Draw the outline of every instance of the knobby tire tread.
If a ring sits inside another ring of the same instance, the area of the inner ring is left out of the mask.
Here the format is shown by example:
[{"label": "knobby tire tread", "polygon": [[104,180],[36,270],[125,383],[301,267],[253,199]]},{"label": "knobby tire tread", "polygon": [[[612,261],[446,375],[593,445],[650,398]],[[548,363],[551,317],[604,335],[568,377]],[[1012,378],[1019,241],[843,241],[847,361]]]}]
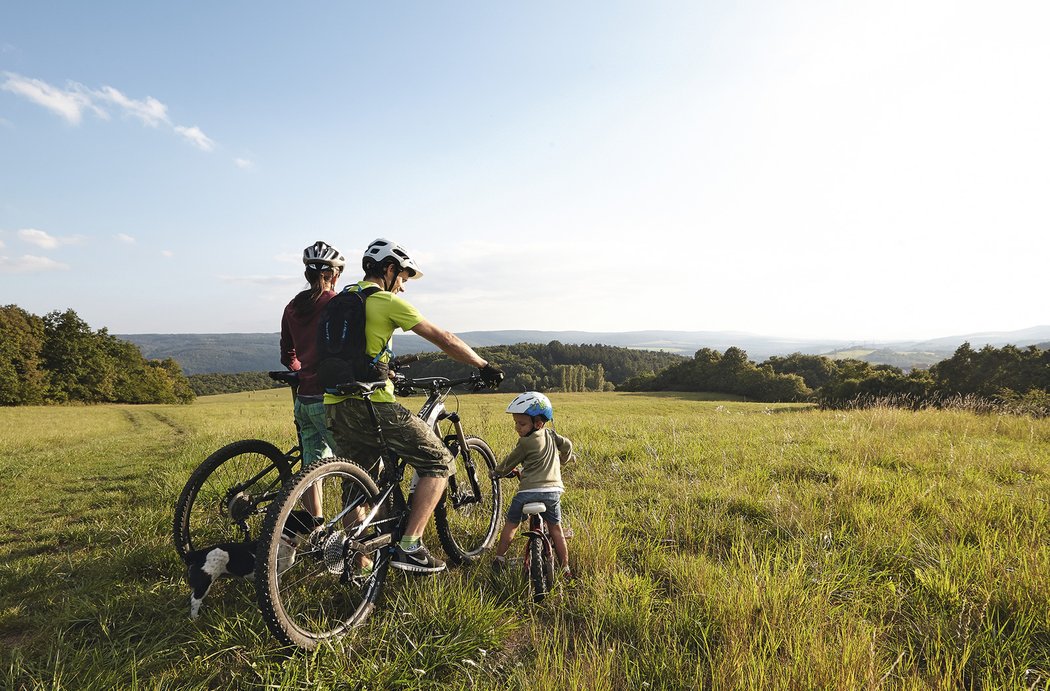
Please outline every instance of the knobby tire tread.
[{"label": "knobby tire tread", "polygon": [[379,491],[370,475],[362,466],[348,459],[333,457],[311,465],[308,469],[297,474],[284,488],[268,509],[259,538],[255,579],[257,600],[266,625],[278,640],[284,644],[312,650],[323,640],[338,638],[367,619],[381,595],[389,566],[388,560],[376,566],[375,583],[355,612],[344,620],[345,627],[339,634],[328,637],[317,637],[302,633],[291,623],[284,620],[284,609],[279,604],[279,595],[276,578],[277,545],[280,541],[281,530],[290,511],[294,510],[296,503],[306,487],[325,474],[340,470],[354,476],[375,499]]},{"label": "knobby tire tread", "polygon": [[537,537],[530,537],[528,546],[529,552],[529,578],[534,602],[538,603],[542,601],[548,593],[549,587],[544,559],[545,557],[543,540]]},{"label": "knobby tire tread", "polygon": [[283,486],[292,477],[291,464],[286,454],[269,442],[257,439],[247,439],[230,443],[216,450],[194,469],[187,481],[177,501],[175,508],[172,534],[175,547],[180,557],[185,560],[188,552],[194,549],[200,549],[206,545],[195,544],[191,532],[190,519],[193,507],[199,492],[211,475],[224,464],[242,455],[255,454],[265,457],[276,467]]}]

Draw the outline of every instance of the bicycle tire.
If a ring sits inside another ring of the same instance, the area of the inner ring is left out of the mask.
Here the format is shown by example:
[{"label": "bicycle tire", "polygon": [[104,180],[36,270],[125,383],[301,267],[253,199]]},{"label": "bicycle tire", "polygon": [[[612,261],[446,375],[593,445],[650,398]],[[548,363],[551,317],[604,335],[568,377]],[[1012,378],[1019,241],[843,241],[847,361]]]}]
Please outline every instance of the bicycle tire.
[{"label": "bicycle tire", "polygon": [[292,462],[287,455],[271,443],[256,438],[231,443],[215,451],[192,472],[176,503],[172,533],[175,549],[184,560],[189,552],[223,542],[249,541],[257,538],[266,506],[279,493],[280,487],[292,477]]},{"label": "bicycle tire", "polygon": [[545,598],[549,590],[549,582],[547,578],[547,569],[545,565],[545,553],[543,539],[534,536],[529,538],[528,551],[528,562],[529,580],[534,602],[539,603]]},{"label": "bicycle tire", "polygon": [[[450,480],[444,497],[435,509],[435,523],[439,540],[450,562],[455,565],[468,564],[478,559],[482,553],[494,544],[499,526],[501,499],[500,481],[489,478],[489,471],[496,467],[495,457],[489,445],[479,437],[469,435],[466,439],[466,451],[470,456],[470,463],[465,462],[462,450],[455,455],[456,472]],[[481,493],[480,501],[463,501],[473,496],[472,478],[476,481]]]},{"label": "bicycle tire", "polygon": [[[334,458],[314,464],[296,475],[267,511],[257,548],[255,578],[257,600],[268,628],[281,643],[310,650],[323,642],[340,638],[367,619],[381,594],[389,566],[390,550],[386,544],[366,553],[352,552],[345,535],[356,526],[352,518],[309,534],[297,529],[297,507],[305,492],[317,483],[321,486],[323,516],[329,520],[337,518],[347,504],[374,506],[380,494],[373,480],[362,467],[351,461]],[[372,560],[373,568],[368,576],[352,576],[358,554],[365,554]],[[362,541],[389,534],[373,526],[358,538]]]}]

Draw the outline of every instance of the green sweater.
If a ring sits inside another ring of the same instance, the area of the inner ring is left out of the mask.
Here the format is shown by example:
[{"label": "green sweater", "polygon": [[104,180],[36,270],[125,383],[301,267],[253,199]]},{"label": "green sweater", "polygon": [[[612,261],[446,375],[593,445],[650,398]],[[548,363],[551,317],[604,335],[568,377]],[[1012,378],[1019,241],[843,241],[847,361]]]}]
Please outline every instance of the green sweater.
[{"label": "green sweater", "polygon": [[543,428],[535,431],[524,437],[519,438],[517,445],[494,471],[500,475],[504,475],[516,466],[521,465],[520,483],[517,491],[536,490],[564,490],[560,470],[561,461],[570,462],[574,457],[572,451],[572,442],[567,438],[557,434],[551,429]]}]

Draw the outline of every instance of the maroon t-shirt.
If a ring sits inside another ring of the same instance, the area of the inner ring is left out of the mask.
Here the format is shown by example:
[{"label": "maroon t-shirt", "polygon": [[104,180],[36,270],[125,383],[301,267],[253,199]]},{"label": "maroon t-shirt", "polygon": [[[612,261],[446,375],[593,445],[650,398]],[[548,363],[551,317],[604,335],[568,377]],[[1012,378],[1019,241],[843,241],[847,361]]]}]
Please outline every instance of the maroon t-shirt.
[{"label": "maroon t-shirt", "polygon": [[299,396],[321,396],[324,392],[316,373],[319,357],[317,340],[320,314],[327,303],[337,293],[325,290],[313,304],[311,310],[304,314],[296,314],[291,301],[283,312],[280,345],[282,364],[292,370],[301,372],[298,391]]}]

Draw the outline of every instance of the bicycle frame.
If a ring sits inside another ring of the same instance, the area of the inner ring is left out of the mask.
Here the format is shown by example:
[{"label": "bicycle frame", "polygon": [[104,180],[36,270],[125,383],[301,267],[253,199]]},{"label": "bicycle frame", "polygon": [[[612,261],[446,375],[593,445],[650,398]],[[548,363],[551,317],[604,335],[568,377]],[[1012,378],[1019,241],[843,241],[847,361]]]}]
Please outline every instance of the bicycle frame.
[{"label": "bicycle frame", "polygon": [[[351,534],[347,536],[349,549],[360,552],[370,552],[399,540],[409,512],[409,504],[400,485],[406,466],[405,460],[397,457],[389,446],[371,396],[383,388],[384,381],[368,384],[353,383],[340,388],[344,393],[361,393],[379,445],[383,462],[379,480],[380,495],[374,506]],[[469,454],[465,441],[466,436],[458,413],[446,411],[444,402],[455,386],[471,383],[476,384],[478,380],[476,376],[455,380],[439,377],[409,379],[396,373],[393,378],[396,387],[404,394],[416,389],[423,389],[429,394],[418,415],[440,436],[439,423],[447,419],[454,424],[455,434],[444,437],[445,443],[455,442],[457,448],[452,452]],[[454,475],[449,477],[449,492],[455,506],[479,502],[481,491],[476,479],[471,478],[472,490],[471,496],[463,498],[463,493],[457,490]],[[365,542],[357,541],[362,533],[371,528],[393,521],[397,522],[393,530],[384,530],[382,534]],[[345,516],[360,506],[360,501],[346,506],[325,525],[329,529],[340,523]],[[376,520],[379,511],[391,497],[394,503],[393,515]],[[413,474],[409,493],[414,490],[418,478]]]},{"label": "bicycle frame", "polygon": [[[430,393],[428,398],[421,408],[419,415],[435,432],[440,437],[453,455],[464,454],[464,462],[470,463],[469,451],[461,419],[457,412],[448,412],[443,404],[454,387],[465,384],[477,384],[478,380],[476,376],[456,380],[435,377],[412,380],[405,380],[403,386],[410,386],[414,388],[422,388]],[[459,489],[455,474],[448,478],[448,491],[453,507],[457,509],[468,504],[479,502],[482,493],[476,474],[468,478],[470,485],[469,494]],[[441,437],[439,423],[446,420],[453,424],[454,433]]]}]

